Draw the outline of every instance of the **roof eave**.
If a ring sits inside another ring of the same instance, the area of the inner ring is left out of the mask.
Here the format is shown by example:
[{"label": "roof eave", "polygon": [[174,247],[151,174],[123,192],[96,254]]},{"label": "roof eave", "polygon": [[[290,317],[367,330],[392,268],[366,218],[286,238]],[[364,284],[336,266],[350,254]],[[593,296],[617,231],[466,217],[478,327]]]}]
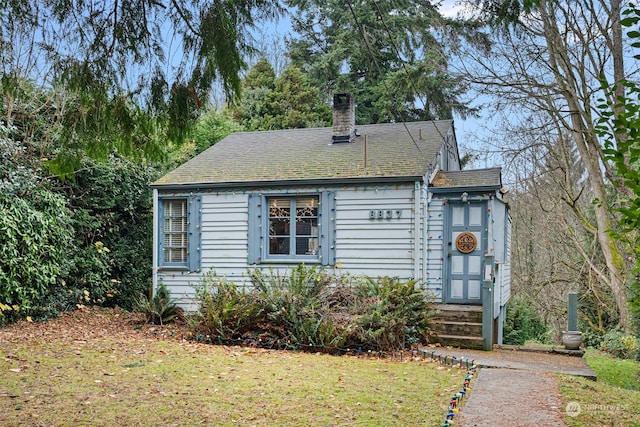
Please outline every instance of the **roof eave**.
[{"label": "roof eave", "polygon": [[470,185],[457,186],[445,187],[436,187],[430,186],[429,191],[433,193],[450,193],[463,191],[471,192],[494,191],[500,190],[501,186],[497,184],[491,185],[482,185],[478,186]]},{"label": "roof eave", "polygon": [[316,186],[345,185],[353,185],[408,182],[424,181],[424,176],[416,175],[418,176],[409,175],[411,176],[378,176],[356,177],[316,178],[304,178],[298,179],[276,180],[246,181],[237,181],[219,182],[213,183],[209,182],[191,183],[172,183],[160,184],[152,183],[150,186],[155,189],[162,190],[182,190],[205,189],[238,188],[286,187]]}]

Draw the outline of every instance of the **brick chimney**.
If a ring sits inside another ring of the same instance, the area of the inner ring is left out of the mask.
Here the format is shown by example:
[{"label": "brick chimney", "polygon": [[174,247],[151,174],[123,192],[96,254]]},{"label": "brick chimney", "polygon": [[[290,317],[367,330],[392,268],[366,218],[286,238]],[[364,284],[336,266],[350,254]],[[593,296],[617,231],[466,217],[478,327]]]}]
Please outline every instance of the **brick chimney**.
[{"label": "brick chimney", "polygon": [[355,120],[355,104],[353,95],[348,93],[342,93],[333,95],[333,130],[332,143],[337,143],[350,142],[356,137]]}]

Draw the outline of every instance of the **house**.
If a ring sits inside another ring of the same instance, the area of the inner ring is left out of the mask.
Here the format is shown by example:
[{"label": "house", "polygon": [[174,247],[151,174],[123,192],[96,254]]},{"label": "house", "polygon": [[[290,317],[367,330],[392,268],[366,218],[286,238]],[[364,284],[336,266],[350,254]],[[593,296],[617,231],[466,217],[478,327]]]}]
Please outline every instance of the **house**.
[{"label": "house", "polygon": [[482,284],[491,283],[493,296],[494,341],[500,343],[506,304],[510,294],[510,219],[501,179],[501,168],[460,170],[460,158],[452,120],[355,126],[355,101],[348,93],[334,96],[334,127],[239,133],[232,134],[152,184],[154,192],[154,289],[161,281],[186,308],[193,308],[194,286],[199,284],[204,273],[212,270],[239,284],[247,284],[249,268],[287,269],[300,263],[315,264],[357,275],[417,278],[439,303],[441,339],[449,337],[456,343],[466,336],[482,336],[482,313],[489,309],[482,306]]}]

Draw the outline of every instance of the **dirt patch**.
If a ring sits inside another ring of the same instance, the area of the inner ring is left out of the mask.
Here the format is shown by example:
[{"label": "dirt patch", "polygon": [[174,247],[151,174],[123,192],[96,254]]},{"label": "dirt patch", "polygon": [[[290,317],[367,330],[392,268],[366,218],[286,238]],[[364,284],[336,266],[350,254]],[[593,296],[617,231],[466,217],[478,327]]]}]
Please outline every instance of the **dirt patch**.
[{"label": "dirt patch", "polygon": [[44,322],[33,322],[21,321],[13,324],[0,327],[0,341],[7,342],[22,342],[58,340],[69,341],[86,341],[101,338],[146,338],[155,339],[182,338],[189,334],[185,325],[178,325],[174,324],[162,326],[145,324],[145,319],[141,314],[128,312],[118,309],[94,307],[87,307],[71,312],[63,313],[61,317]]}]

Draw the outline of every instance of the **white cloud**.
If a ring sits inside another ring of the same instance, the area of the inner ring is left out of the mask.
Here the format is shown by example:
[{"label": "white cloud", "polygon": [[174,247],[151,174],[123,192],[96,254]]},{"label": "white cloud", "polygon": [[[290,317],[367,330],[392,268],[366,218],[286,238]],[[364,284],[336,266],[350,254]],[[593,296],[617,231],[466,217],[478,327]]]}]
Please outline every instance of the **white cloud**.
[{"label": "white cloud", "polygon": [[446,17],[454,18],[459,14],[463,12],[464,8],[459,0],[444,0],[439,8],[441,14]]}]

